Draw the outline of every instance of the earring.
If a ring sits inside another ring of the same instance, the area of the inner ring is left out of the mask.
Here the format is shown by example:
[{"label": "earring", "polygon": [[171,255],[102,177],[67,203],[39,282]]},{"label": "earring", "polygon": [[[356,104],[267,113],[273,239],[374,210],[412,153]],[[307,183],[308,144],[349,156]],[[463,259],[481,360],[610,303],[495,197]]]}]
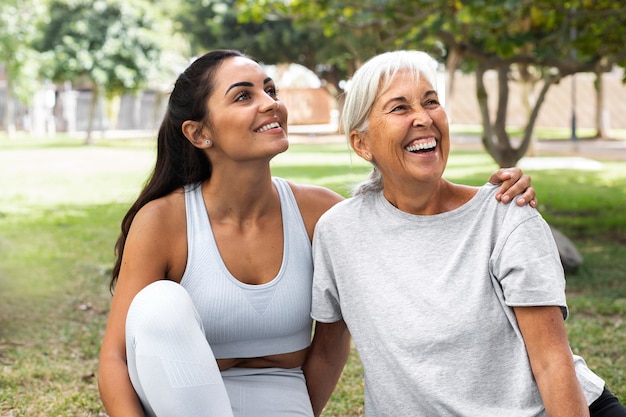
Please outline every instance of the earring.
[{"label": "earring", "polygon": [[369,153],[365,153],[364,158],[368,161],[372,160],[371,159],[371,155]]},{"label": "earring", "polygon": [[207,146],[211,146],[212,143],[211,140],[207,140],[209,139],[205,140],[205,145]]}]

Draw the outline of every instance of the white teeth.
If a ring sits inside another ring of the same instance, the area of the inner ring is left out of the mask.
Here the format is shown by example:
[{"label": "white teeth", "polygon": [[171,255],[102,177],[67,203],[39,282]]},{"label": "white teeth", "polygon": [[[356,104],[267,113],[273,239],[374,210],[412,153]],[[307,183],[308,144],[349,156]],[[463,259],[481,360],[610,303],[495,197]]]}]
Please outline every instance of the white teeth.
[{"label": "white teeth", "polygon": [[423,150],[431,149],[436,147],[436,140],[433,139],[426,142],[424,142],[408,146],[405,149],[412,152]]},{"label": "white teeth", "polygon": [[272,123],[265,125],[255,131],[260,133],[271,129],[274,128],[280,127],[280,124],[277,122],[272,122]]}]

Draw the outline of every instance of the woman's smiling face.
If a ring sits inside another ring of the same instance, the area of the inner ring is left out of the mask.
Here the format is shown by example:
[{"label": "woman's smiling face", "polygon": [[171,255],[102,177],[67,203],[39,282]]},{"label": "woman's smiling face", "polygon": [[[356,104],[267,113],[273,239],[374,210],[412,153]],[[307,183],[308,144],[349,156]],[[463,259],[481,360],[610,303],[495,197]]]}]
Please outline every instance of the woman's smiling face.
[{"label": "woman's smiling face", "polygon": [[225,60],[215,74],[215,87],[207,103],[209,118],[209,135],[216,147],[233,157],[244,158],[259,156],[259,150],[265,155],[273,156],[286,150],[288,146],[287,133],[287,110],[283,102],[278,99],[276,86],[272,80],[258,63],[244,57],[234,57]]},{"label": "woman's smiling face", "polygon": [[400,70],[394,76],[386,89],[380,92],[373,104],[368,119],[368,127],[363,139],[373,160],[383,176],[386,191],[395,184],[404,184],[408,181],[430,182],[438,180],[442,175],[446,165],[450,146],[448,121],[446,113],[439,101],[438,95],[428,80],[422,76],[418,78],[410,71]]}]

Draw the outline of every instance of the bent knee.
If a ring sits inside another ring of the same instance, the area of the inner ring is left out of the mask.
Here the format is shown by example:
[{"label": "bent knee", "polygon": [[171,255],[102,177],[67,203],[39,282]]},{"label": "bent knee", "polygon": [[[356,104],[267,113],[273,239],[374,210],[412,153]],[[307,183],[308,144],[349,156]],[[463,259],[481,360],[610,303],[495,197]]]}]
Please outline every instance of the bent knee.
[{"label": "bent knee", "polygon": [[136,294],[129,308],[126,321],[126,334],[134,334],[139,331],[148,331],[152,328],[162,331],[174,328],[185,322],[193,321],[200,322],[192,301],[187,291],[178,283],[168,280],[158,280],[145,287]]}]

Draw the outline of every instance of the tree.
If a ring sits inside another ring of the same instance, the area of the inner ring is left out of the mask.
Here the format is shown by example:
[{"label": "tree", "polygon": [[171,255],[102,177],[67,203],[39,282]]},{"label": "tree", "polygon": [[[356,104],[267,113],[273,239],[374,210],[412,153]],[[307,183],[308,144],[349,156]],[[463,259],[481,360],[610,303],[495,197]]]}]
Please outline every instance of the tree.
[{"label": "tree", "polygon": [[[287,29],[298,35],[292,40],[282,38],[273,46],[292,52],[284,57],[289,62],[297,62],[312,70],[323,80],[330,93],[337,98],[340,110],[343,97],[341,84],[369,57],[386,49],[401,47],[403,40],[389,35],[394,31],[387,31],[384,25],[379,25],[371,21],[372,13],[368,8],[372,6],[366,2],[356,1],[342,1],[324,0],[313,2],[306,0],[291,0],[287,2],[280,0],[234,0],[237,11],[238,22],[246,24],[253,23],[272,26],[279,20],[289,23]],[[264,57],[264,53],[260,51],[252,55]],[[282,41],[287,41],[288,46],[283,46]]]},{"label": "tree", "polygon": [[326,58],[339,56],[336,46],[325,37],[319,25],[315,22],[300,21],[298,25],[294,25],[292,18],[280,2],[260,8],[263,2],[243,2],[235,0],[209,0],[205,2],[184,2],[178,6],[175,14],[178,25],[178,31],[184,30],[191,39],[192,49],[197,54],[210,50],[220,48],[239,49],[266,64],[295,63],[302,65],[314,72],[328,83],[324,86],[335,96],[339,90],[338,82],[345,77],[346,71],[337,61]]},{"label": "tree", "polygon": [[25,104],[29,103],[32,96],[38,85],[37,81],[37,73],[39,68],[38,55],[32,47],[36,32],[36,22],[39,16],[44,15],[42,3],[38,0],[3,0],[0,4],[0,61],[4,66],[7,77],[7,95],[6,100],[7,104],[4,123],[9,137],[14,137],[16,129],[14,115],[14,98],[18,99]]},{"label": "tree", "polygon": [[151,66],[159,60],[160,49],[157,29],[148,5],[140,0],[127,1],[121,0],[51,0],[49,8],[49,20],[41,29],[42,36],[38,44],[38,49],[44,53],[47,63],[44,69],[44,76],[56,82],[68,81],[88,84],[92,90],[86,144],[92,144],[93,120],[97,103],[102,93],[109,99],[120,94],[137,90],[145,85]]},{"label": "tree", "polygon": [[[464,51],[464,56],[476,64],[477,96],[480,105],[483,124],[483,145],[500,166],[513,166],[523,157],[531,143],[535,121],[550,87],[568,75],[597,70],[604,63],[610,62],[609,68],[623,56],[621,42],[615,38],[615,31],[624,35],[624,6],[613,2],[573,2],[567,3],[545,0],[540,2],[520,1],[483,5],[479,7],[474,3],[460,4],[447,19],[447,23],[436,32],[445,44]],[[541,78],[540,87],[528,117],[519,146],[514,146],[507,132],[506,116],[509,96],[509,85],[513,71],[533,66]],[[487,70],[496,70],[498,78],[498,102],[493,123],[488,106],[487,90],[484,83],[484,76]],[[618,16],[611,25],[598,25],[608,15]]]},{"label": "tree", "polygon": [[176,16],[178,30],[184,29],[190,38],[192,51],[198,55],[213,49],[237,49],[247,53],[269,64],[306,61],[307,57],[299,47],[303,43],[305,48],[312,43],[313,38],[306,33],[295,31],[289,20],[275,15],[269,15],[264,22],[238,20],[239,11],[234,0],[224,0],[220,1],[211,0],[204,2],[187,2],[179,4]]},{"label": "tree", "polygon": [[605,105],[602,78],[602,74],[611,70],[616,63],[626,68],[626,60],[623,49],[623,41],[626,36],[626,18],[624,14],[626,8],[623,2],[617,2],[610,0],[600,0],[595,3],[596,13],[585,13],[585,9],[576,9],[576,14],[580,20],[572,34],[584,41],[578,41],[576,47],[586,54],[597,53],[602,57],[593,71],[596,76],[595,88],[596,92],[596,137],[605,139],[608,135],[604,115],[606,110]]},{"label": "tree", "polygon": [[[373,2],[322,0],[315,2],[293,0],[287,3],[275,0],[266,0],[256,7],[266,10],[269,5],[280,4],[290,12],[296,24],[300,21],[314,21],[323,27],[325,35],[334,38],[350,39],[353,35],[364,34],[371,43],[365,50],[370,57],[375,49],[395,49],[407,47],[425,50],[447,62],[449,72],[453,73],[458,66],[475,71],[477,82],[477,98],[481,110],[484,146],[497,163],[503,166],[515,165],[529,147],[536,118],[550,87],[564,77],[579,72],[594,71],[602,61],[610,68],[614,63],[626,63],[623,41],[626,34],[626,4],[609,0],[572,0],[568,2],[553,0],[483,0],[479,1],[459,0],[384,0]],[[506,116],[509,100],[509,84],[515,71],[531,67],[540,76],[539,89],[528,117],[522,138],[516,147],[507,132]],[[493,69],[498,77],[498,99],[493,120],[484,79],[485,74]]]}]

